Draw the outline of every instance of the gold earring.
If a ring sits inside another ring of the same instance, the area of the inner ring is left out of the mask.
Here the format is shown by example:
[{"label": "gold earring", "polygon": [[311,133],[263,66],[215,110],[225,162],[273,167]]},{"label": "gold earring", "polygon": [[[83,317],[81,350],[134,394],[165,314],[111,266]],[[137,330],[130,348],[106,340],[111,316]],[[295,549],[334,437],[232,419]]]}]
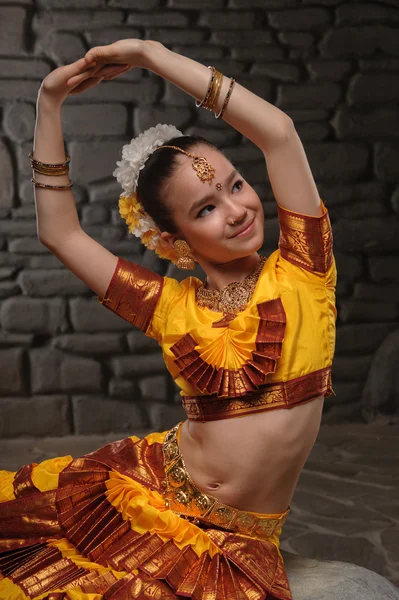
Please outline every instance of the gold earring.
[{"label": "gold earring", "polygon": [[192,270],[195,268],[195,260],[189,256],[191,250],[189,246],[185,240],[179,239],[173,243],[176,250],[180,256],[175,264],[181,269]]}]

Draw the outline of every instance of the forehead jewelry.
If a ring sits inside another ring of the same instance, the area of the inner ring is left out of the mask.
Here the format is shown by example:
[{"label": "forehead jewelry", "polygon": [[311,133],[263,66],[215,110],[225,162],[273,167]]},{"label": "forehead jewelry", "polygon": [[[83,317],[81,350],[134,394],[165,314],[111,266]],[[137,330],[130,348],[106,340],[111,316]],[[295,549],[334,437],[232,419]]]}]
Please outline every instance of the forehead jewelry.
[{"label": "forehead jewelry", "polygon": [[183,153],[192,158],[192,168],[196,171],[197,175],[204,184],[207,181],[211,182],[215,175],[215,170],[213,166],[209,163],[205,157],[199,157],[176,146],[170,145],[164,145],[159,147],[154,151],[164,148],[171,148],[179,151]]},{"label": "forehead jewelry", "polygon": [[221,191],[223,187],[221,183],[217,183],[216,186],[217,191]]}]

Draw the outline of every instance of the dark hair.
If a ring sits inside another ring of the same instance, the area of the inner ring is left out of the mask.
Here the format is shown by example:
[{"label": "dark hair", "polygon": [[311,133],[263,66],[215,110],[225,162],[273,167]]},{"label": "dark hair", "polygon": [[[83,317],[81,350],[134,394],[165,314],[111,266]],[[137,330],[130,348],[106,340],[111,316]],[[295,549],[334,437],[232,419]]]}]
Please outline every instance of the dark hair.
[{"label": "dark hair", "polygon": [[[150,155],[144,167],[140,172],[137,185],[137,196],[144,209],[152,218],[161,231],[167,231],[171,233],[177,233],[175,224],[173,222],[170,209],[166,204],[162,196],[162,192],[167,181],[173,174],[178,164],[177,157],[182,155],[180,151],[170,148],[166,148],[159,151],[155,151]],[[193,148],[200,144],[205,144],[215,149],[215,145],[200,136],[194,136],[189,135],[176,137],[163,144],[164,145],[173,145],[187,151],[192,151]]]}]

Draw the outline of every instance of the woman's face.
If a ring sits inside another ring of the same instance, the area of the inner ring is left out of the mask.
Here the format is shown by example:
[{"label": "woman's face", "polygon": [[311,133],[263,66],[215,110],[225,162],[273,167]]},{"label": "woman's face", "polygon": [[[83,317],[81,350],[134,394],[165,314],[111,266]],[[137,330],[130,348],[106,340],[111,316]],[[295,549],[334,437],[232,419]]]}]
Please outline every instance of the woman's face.
[{"label": "woman's face", "polygon": [[[215,177],[210,181],[202,182],[192,165],[192,158],[182,154],[178,159],[179,164],[164,192],[167,204],[171,208],[172,218],[181,235],[173,235],[163,231],[162,236],[172,244],[175,239],[184,238],[192,249],[192,256],[202,265],[207,262],[214,264],[223,264],[252,254],[261,248],[264,238],[264,216],[263,209],[259,196],[235,169],[229,160],[218,150],[202,144],[190,152],[197,156],[205,157],[215,170]],[[248,227],[248,232],[237,235],[243,227]],[[223,189],[217,190],[217,184],[221,184]]]}]

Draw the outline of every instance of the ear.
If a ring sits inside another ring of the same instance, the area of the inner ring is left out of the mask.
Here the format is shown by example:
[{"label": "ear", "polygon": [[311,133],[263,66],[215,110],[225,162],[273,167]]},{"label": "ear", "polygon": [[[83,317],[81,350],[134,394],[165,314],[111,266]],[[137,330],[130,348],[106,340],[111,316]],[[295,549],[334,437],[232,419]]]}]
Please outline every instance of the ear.
[{"label": "ear", "polygon": [[165,241],[170,244],[170,246],[174,249],[173,243],[180,237],[175,234],[172,234],[168,232],[164,231],[162,232],[161,233],[161,238]]}]

